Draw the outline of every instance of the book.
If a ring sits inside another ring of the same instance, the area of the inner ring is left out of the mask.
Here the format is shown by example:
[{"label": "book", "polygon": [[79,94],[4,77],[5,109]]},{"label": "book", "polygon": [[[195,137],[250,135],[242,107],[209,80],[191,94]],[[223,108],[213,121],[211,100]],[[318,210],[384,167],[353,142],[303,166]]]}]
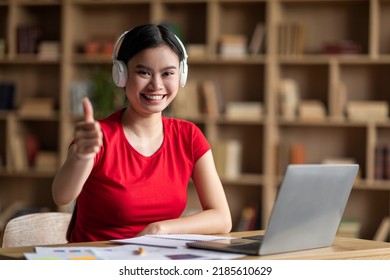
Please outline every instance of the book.
[{"label": "book", "polygon": [[334,94],[332,100],[332,104],[331,111],[332,117],[333,117],[337,120],[344,120],[345,118],[346,111],[347,97],[347,88],[344,82],[338,81],[333,87]]},{"label": "book", "polygon": [[240,176],[241,172],[242,164],[242,143],[238,140],[231,139],[229,140],[220,140],[213,143],[211,145],[216,168],[218,173],[221,178],[226,179],[236,179]]},{"label": "book", "polygon": [[384,173],[385,169],[384,165],[385,161],[384,153],[385,151],[383,146],[381,145],[377,145],[375,148],[375,154],[374,173],[374,177],[376,180],[380,180],[384,179]]},{"label": "book", "polygon": [[15,84],[10,82],[8,83],[4,82],[0,82],[0,110],[10,110],[14,109],[15,91]]},{"label": "book", "polygon": [[246,55],[247,53],[247,39],[245,35],[241,34],[224,34],[226,35],[221,35],[219,41],[219,52],[221,56],[232,57],[241,57]]},{"label": "book", "polygon": [[186,47],[187,52],[189,57],[193,58],[195,57],[199,57],[201,58],[206,56],[207,50],[207,46],[204,44],[187,44]]},{"label": "book", "polygon": [[346,108],[347,112],[347,115],[350,120],[359,121],[372,121],[374,120],[379,121],[387,121],[389,114],[389,105],[387,101],[349,101]]},{"label": "book", "polygon": [[377,180],[389,180],[390,178],[390,145],[388,144],[378,144],[375,146],[374,171],[374,178]]},{"label": "book", "polygon": [[306,34],[306,30],[305,26],[297,22],[283,22],[278,24],[277,28],[278,34],[278,53],[281,55],[299,55],[304,53],[305,45]]},{"label": "book", "polygon": [[35,157],[35,162],[34,166],[35,170],[39,171],[48,172],[52,172],[56,171],[59,161],[57,152],[39,150]]},{"label": "book", "polygon": [[254,54],[252,55],[259,54],[262,48],[264,40],[265,32],[265,24],[262,22],[258,22],[256,25],[249,44],[248,49],[249,54]]},{"label": "book", "polygon": [[226,105],[225,111],[225,115],[227,119],[232,120],[261,120],[263,116],[263,104],[260,102],[228,102]]},{"label": "book", "polygon": [[326,110],[324,105],[321,101],[317,100],[303,100],[298,103],[298,114],[300,119],[303,120],[325,120],[326,116]]},{"label": "book", "polygon": [[25,138],[26,151],[28,162],[29,167],[31,167],[35,165],[36,156],[39,151],[39,141],[35,134],[30,133],[26,133]]},{"label": "book", "polygon": [[389,216],[384,218],[383,219],[378,228],[374,236],[373,240],[377,241],[381,241],[384,242],[389,241],[390,237],[390,218]]},{"label": "book", "polygon": [[303,145],[304,144],[297,143],[290,145],[290,159],[289,163],[292,164],[304,164],[305,162],[305,149]]},{"label": "book", "polygon": [[275,159],[275,171],[277,175],[281,175],[285,169],[289,162],[288,155],[287,157],[288,152],[286,152],[286,144],[284,143],[280,143],[280,141],[278,140],[274,141],[276,142],[274,147]]},{"label": "book", "polygon": [[260,205],[258,204],[256,205],[247,206],[242,209],[240,218],[237,227],[235,231],[239,232],[240,231],[248,231],[257,230],[261,229],[261,214]]},{"label": "book", "polygon": [[304,53],[306,44],[306,37],[307,29],[305,25],[300,24],[296,24],[295,27],[295,45],[294,52],[296,55],[300,55]]},{"label": "book", "polygon": [[32,117],[36,116],[41,117],[49,117],[53,116],[54,112],[54,99],[50,97],[29,97],[24,100],[20,106],[18,110],[18,114],[21,116],[26,117]]},{"label": "book", "polygon": [[205,80],[200,83],[200,90],[202,98],[201,97],[201,102],[203,109],[203,110],[209,117],[214,118],[221,116],[222,112],[222,97],[219,90],[219,87],[217,83],[211,80]]},{"label": "book", "polygon": [[3,59],[5,57],[6,53],[6,40],[2,38],[0,38],[0,59]]},{"label": "book", "polygon": [[286,48],[286,36],[287,28],[286,24],[282,23],[279,23],[277,26],[277,30],[278,42],[277,40],[278,48],[278,52],[280,55],[284,55],[287,53]]},{"label": "book", "polygon": [[256,211],[254,207],[249,206],[242,208],[241,214],[238,225],[236,229],[236,231],[244,231],[253,230],[254,222],[254,221],[256,217]]},{"label": "book", "polygon": [[44,60],[54,60],[59,59],[60,55],[60,42],[58,41],[41,41],[41,42],[38,46],[38,48],[37,55],[39,59]]},{"label": "book", "polygon": [[383,151],[384,162],[383,173],[383,179],[388,180],[390,180],[390,144],[386,144],[385,146],[384,144]]},{"label": "book", "polygon": [[348,40],[339,40],[341,41],[329,42],[324,43],[323,48],[323,53],[326,54],[335,54],[339,55],[354,54],[358,54],[362,53],[362,47],[358,43]]},{"label": "book", "polygon": [[43,34],[43,30],[40,26],[30,25],[19,25],[16,30],[17,46],[17,53],[20,54],[36,54],[38,50],[38,46],[40,42],[42,39]]},{"label": "book", "polygon": [[12,172],[17,171],[24,171],[28,169],[28,161],[26,148],[25,137],[26,133],[24,128],[17,119],[15,115],[13,114],[8,117],[7,136],[6,140],[7,142],[6,144],[9,149],[7,149],[7,163],[6,167],[8,171]]}]

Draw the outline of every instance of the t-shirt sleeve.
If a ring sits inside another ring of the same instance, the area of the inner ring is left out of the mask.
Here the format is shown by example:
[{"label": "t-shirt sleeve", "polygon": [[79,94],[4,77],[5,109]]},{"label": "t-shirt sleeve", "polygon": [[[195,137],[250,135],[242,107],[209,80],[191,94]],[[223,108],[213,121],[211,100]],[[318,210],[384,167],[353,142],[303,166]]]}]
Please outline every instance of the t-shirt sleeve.
[{"label": "t-shirt sleeve", "polygon": [[210,145],[200,128],[195,125],[194,124],[193,143],[194,143],[193,148],[194,162],[196,163],[206,152],[210,150]]}]

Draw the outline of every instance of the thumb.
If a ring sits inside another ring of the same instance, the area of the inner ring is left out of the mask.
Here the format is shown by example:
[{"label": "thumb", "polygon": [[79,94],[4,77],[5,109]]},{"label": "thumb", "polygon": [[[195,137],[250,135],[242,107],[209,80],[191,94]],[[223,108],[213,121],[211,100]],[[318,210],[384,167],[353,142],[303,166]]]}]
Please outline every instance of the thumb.
[{"label": "thumb", "polygon": [[94,118],[94,113],[92,105],[88,97],[84,97],[82,101],[83,102],[84,118],[85,122],[90,123],[95,121]]}]

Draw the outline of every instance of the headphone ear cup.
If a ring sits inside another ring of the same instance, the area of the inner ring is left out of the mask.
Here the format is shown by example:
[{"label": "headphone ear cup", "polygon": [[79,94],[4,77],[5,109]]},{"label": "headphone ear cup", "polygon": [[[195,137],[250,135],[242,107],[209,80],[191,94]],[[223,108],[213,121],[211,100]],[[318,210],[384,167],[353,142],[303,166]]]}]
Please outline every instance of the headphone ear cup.
[{"label": "headphone ear cup", "polygon": [[188,72],[188,66],[186,62],[187,61],[181,61],[180,64],[180,86],[183,87],[185,86],[187,80]]},{"label": "headphone ear cup", "polygon": [[127,68],[125,63],[119,60],[115,60],[113,63],[112,72],[112,77],[114,82],[117,87],[121,87],[122,88],[126,86],[127,80]]}]

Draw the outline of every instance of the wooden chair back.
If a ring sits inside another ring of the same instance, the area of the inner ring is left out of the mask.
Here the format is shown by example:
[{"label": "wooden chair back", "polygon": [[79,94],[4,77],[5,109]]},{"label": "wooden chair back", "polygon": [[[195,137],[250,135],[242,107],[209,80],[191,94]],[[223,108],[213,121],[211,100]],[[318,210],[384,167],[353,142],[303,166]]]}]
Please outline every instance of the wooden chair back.
[{"label": "wooden chair back", "polygon": [[57,212],[45,212],[43,213],[36,213],[20,216],[10,220],[7,224],[4,230],[2,248],[9,247],[32,246],[58,244],[67,244],[66,233],[71,217],[71,213]]}]

